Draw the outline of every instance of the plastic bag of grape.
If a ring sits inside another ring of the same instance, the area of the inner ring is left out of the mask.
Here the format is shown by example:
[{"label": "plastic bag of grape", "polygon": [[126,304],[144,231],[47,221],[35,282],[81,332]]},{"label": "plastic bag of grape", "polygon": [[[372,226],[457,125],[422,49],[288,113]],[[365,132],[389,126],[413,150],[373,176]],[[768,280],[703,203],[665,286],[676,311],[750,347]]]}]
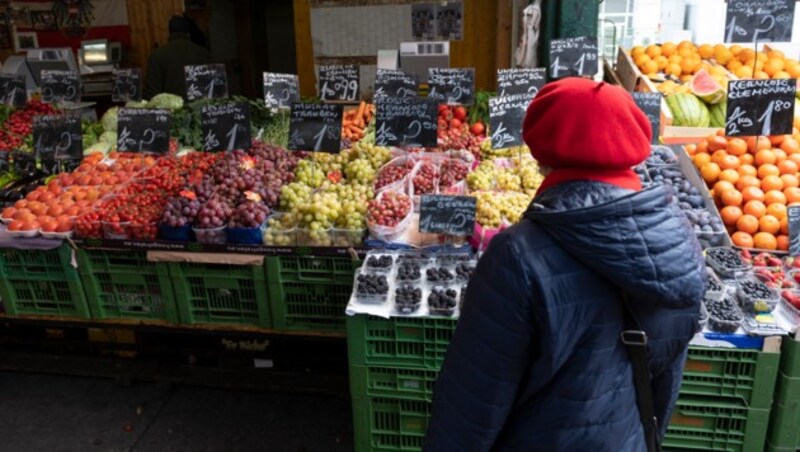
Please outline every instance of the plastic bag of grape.
[{"label": "plastic bag of grape", "polygon": [[379,169],[377,177],[375,181],[374,186],[376,192],[389,191],[405,192],[409,185],[408,179],[410,174],[418,161],[411,156],[406,155],[394,158]]},{"label": "plastic bag of grape", "polygon": [[413,211],[413,204],[411,199],[407,194],[398,192],[389,191],[385,191],[378,194],[376,198],[369,202],[368,213],[368,226],[371,237],[389,243],[393,242],[401,236],[409,226],[411,222]]}]

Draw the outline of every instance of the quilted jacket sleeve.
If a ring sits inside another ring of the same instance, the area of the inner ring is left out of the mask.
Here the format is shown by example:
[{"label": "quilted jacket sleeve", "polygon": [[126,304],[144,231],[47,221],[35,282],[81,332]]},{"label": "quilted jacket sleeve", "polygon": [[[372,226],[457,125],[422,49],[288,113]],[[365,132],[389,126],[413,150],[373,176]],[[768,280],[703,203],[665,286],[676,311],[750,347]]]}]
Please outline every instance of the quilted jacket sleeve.
[{"label": "quilted jacket sleeve", "polygon": [[530,309],[532,294],[531,285],[520,264],[521,253],[514,248],[510,235],[502,234],[494,238],[489,248],[482,258],[468,287],[463,311],[434,390],[433,414],[428,430],[424,450],[433,452],[452,451],[489,451],[501,432],[512,408],[522,379],[532,360],[534,330],[532,326]]}]

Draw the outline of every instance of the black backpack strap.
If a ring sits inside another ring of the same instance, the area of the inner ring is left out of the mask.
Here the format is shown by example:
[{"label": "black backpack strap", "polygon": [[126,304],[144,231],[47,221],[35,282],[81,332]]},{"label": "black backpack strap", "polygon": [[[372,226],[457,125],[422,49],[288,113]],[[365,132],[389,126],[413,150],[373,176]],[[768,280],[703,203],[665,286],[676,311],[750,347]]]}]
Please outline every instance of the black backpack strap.
[{"label": "black backpack strap", "polygon": [[621,333],[621,340],[628,352],[631,361],[638,408],[644,431],[648,452],[660,452],[658,437],[659,433],[658,422],[655,412],[647,351],[647,336],[637,320],[630,306],[627,295],[623,290],[622,294],[625,328]]}]

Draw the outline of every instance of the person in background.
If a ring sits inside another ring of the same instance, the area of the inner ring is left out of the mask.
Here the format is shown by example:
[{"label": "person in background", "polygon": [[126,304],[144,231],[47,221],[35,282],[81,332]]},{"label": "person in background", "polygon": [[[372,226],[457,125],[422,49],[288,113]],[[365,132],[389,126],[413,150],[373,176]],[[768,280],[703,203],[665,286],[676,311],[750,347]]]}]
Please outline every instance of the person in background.
[{"label": "person in background", "polygon": [[190,65],[201,65],[213,63],[213,58],[209,50],[192,42],[189,37],[190,27],[185,18],[180,16],[172,16],[169,21],[169,42],[165,45],[154,50],[149,59],[146,76],[145,87],[143,95],[147,99],[164,92],[186,97],[184,67]]},{"label": "person in background", "polygon": [[632,321],[647,334],[647,352],[639,375],[650,374],[651,397],[658,428],[647,427],[653,444],[663,438],[679,390],[688,342],[698,330],[699,310],[705,291],[706,273],[700,245],[666,184],[644,188],[632,168],[645,160],[650,151],[651,127],[628,93],[617,87],[575,77],[546,84],[529,107],[523,125],[523,138],[547,176],[521,221],[493,238],[467,288],[464,307],[434,391],[433,410],[424,447],[425,451],[545,451],[647,452],[644,422],[640,417],[631,356],[619,337]]}]

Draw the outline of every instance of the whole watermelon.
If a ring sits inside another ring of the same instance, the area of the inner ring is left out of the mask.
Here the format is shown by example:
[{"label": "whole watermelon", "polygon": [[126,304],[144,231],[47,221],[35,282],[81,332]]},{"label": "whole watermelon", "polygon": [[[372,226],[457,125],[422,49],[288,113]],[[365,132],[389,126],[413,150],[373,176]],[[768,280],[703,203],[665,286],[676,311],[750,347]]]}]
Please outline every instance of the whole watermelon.
[{"label": "whole watermelon", "polygon": [[676,126],[699,127],[708,127],[710,122],[710,115],[707,106],[699,99],[695,95],[687,93],[678,93],[673,95],[666,97],[666,101],[672,113],[674,120],[672,124]]},{"label": "whole watermelon", "polygon": [[725,100],[723,102],[713,105],[709,108],[710,120],[709,124],[711,127],[722,128],[726,127],[726,118],[727,104]]}]

